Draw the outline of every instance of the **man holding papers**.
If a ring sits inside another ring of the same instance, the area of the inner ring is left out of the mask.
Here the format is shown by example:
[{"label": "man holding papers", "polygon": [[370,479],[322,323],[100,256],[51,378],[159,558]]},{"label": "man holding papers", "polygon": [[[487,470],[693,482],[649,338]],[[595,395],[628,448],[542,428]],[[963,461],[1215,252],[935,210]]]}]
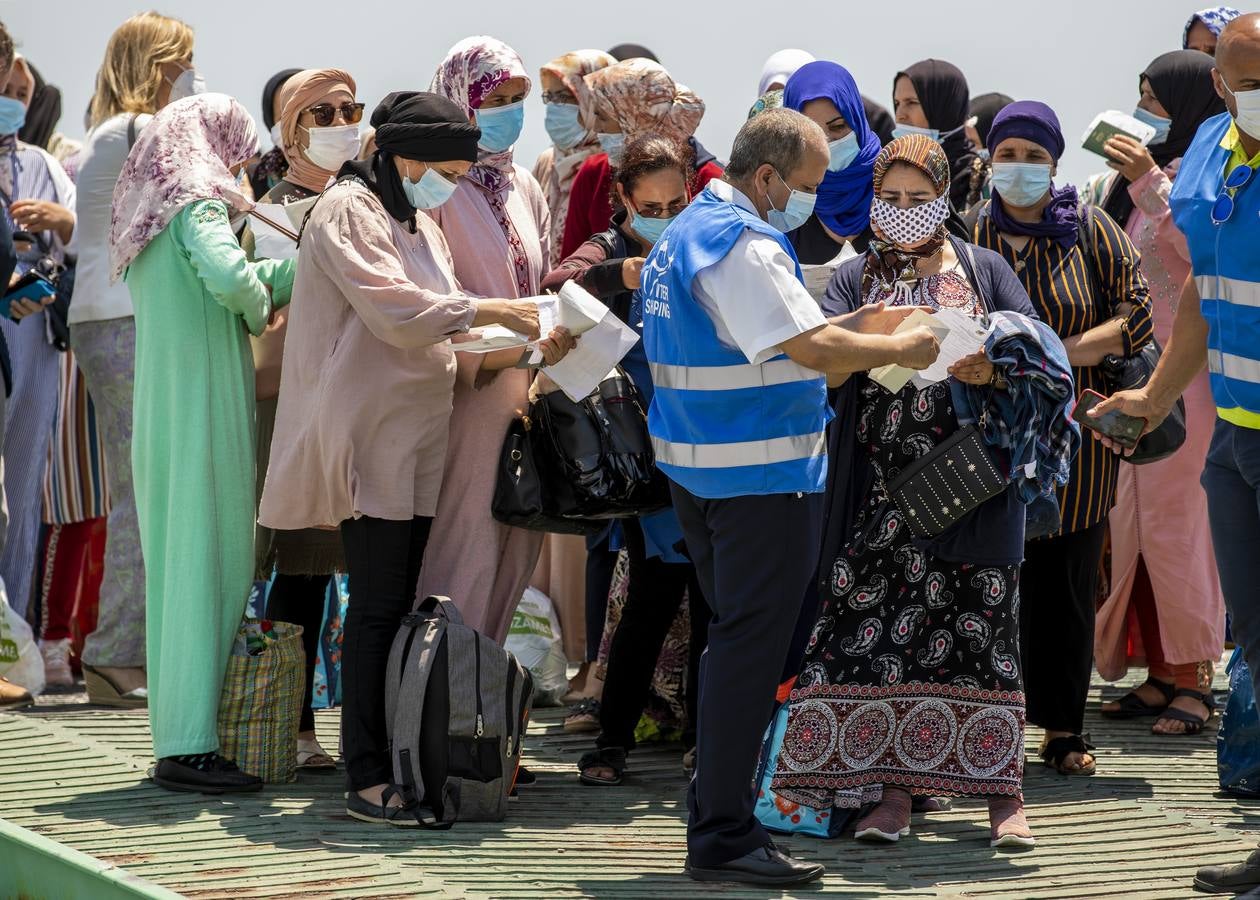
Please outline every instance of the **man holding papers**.
[{"label": "man holding papers", "polygon": [[[800,602],[816,564],[826,472],[826,380],[892,362],[920,369],[935,361],[938,341],[926,327],[897,335],[860,332],[828,322],[806,290],[785,233],[807,219],[830,158],[822,129],[796,112],[773,109],[747,122],[735,139],[725,180],[712,182],[666,230],[643,266],[644,343],[656,390],[648,418],[658,464],[671,480],[674,502],[700,582],[714,614],[700,676],[697,769],[690,787],[687,872],[694,879],[780,885],[815,880],[823,867],[793,859],[777,849],[753,815],[751,779]],[[881,309],[850,322],[876,332],[891,331],[908,311],[886,312]]]}]

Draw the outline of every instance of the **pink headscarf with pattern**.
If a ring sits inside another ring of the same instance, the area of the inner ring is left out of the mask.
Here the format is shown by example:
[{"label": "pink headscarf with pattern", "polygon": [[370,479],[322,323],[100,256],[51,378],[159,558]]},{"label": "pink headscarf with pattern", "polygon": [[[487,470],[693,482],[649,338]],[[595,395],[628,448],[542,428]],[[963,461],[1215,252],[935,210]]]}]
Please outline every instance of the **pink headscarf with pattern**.
[{"label": "pink headscarf with pattern", "polygon": [[[434,75],[429,91],[445,97],[460,106],[471,117],[488,95],[504,82],[516,78],[525,79],[527,93],[533,85],[518,53],[506,44],[490,36],[481,35],[462,39],[450,49]],[[479,150],[478,160],[466,177],[495,194],[507,189],[513,177],[513,152],[511,148],[498,152]]]},{"label": "pink headscarf with pattern", "polygon": [[224,94],[206,93],[179,100],[160,110],[140,135],[125,164],[115,186],[110,236],[111,282],[116,282],[126,268],[184,207],[201,199],[219,199],[234,209],[247,210],[252,204],[239,188],[229,168],[254,156],[259,148],[254,120],[239,102]]},{"label": "pink headscarf with pattern", "polygon": [[[544,190],[551,215],[551,249],[553,266],[561,261],[560,254],[571,189],[578,170],[586,159],[601,151],[595,132],[588,128],[586,139],[574,147],[568,148],[550,147],[550,162],[546,167],[541,164],[534,170]],[[571,52],[553,60],[541,67],[541,72],[556,76],[581,104],[582,98],[589,93],[583,76],[615,64],[617,59],[604,51],[588,49]]]},{"label": "pink headscarf with pattern", "polygon": [[586,91],[578,96],[582,121],[593,131],[598,112],[617,120],[628,143],[643,133],[652,132],[682,143],[693,135],[703,116],[705,108],[703,101],[684,85],[676,83],[661,64],[645,58],[626,59],[584,77]]}]

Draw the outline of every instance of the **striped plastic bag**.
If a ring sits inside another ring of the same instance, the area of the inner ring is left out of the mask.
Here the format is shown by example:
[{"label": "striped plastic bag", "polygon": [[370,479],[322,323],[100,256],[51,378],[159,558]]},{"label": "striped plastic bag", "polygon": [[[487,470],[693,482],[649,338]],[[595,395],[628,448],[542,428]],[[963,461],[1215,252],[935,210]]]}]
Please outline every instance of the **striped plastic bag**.
[{"label": "striped plastic bag", "polygon": [[296,781],[296,747],[305,682],[305,658],[301,639],[302,627],[293,624],[246,618],[241,624],[229,659],[220,702],[218,725],[221,755],[235,762],[242,771],[255,775],[269,783],[290,783]]}]

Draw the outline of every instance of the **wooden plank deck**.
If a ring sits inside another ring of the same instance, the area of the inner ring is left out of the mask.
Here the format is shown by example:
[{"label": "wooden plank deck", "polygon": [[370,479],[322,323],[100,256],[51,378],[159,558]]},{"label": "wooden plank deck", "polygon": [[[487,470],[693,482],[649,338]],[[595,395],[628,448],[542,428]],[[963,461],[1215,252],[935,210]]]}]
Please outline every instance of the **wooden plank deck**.
[{"label": "wooden plank deck", "polygon": [[[298,783],[231,799],[168,794],[145,782],[150,750],[146,716],[93,709],[71,703],[0,715],[0,817],[193,898],[310,897],[765,897],[766,891],[699,885],[683,878],[685,788],[677,747],[650,746],[634,754],[632,775],[620,788],[588,788],[576,783],[574,762],[590,746],[590,736],[564,735],[558,710],[538,711],[526,742],[527,759],[540,778],[515,801],[505,824],[461,824],[447,833],[365,826],[344,816],[341,776],[303,775]],[[915,817],[913,836],[890,848],[795,837],[787,840],[794,854],[827,864],[823,885],[795,892],[863,897],[1028,898],[1182,898],[1195,896],[1190,879],[1199,865],[1237,861],[1256,845],[1260,804],[1216,795],[1214,728],[1194,738],[1158,739],[1148,733],[1149,722],[1111,723],[1096,716],[1100,690],[1094,689],[1088,726],[1099,746],[1100,773],[1092,778],[1062,778],[1030,759],[1025,779],[1029,816],[1040,843],[1031,853],[1008,854],[990,850],[983,804],[959,801],[952,811]],[[317,723],[325,746],[337,747],[337,713],[320,712]]]}]

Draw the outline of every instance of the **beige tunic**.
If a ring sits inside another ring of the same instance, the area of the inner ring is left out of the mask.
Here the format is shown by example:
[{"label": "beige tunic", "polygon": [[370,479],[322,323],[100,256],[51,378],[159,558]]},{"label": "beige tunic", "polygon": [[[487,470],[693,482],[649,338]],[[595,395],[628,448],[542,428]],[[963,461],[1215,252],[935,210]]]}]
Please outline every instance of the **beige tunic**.
[{"label": "beige tunic", "polygon": [[390,217],[376,196],[359,183],[347,182],[332,187],[314,208],[303,237],[293,294],[301,299],[290,310],[272,452],[260,510],[260,523],[279,530],[334,525],[361,515],[397,521],[435,514],[442,481],[456,367],[448,338],[467,331],[475,314],[473,301],[459,290],[446,240],[428,216],[418,216],[416,235]]}]

